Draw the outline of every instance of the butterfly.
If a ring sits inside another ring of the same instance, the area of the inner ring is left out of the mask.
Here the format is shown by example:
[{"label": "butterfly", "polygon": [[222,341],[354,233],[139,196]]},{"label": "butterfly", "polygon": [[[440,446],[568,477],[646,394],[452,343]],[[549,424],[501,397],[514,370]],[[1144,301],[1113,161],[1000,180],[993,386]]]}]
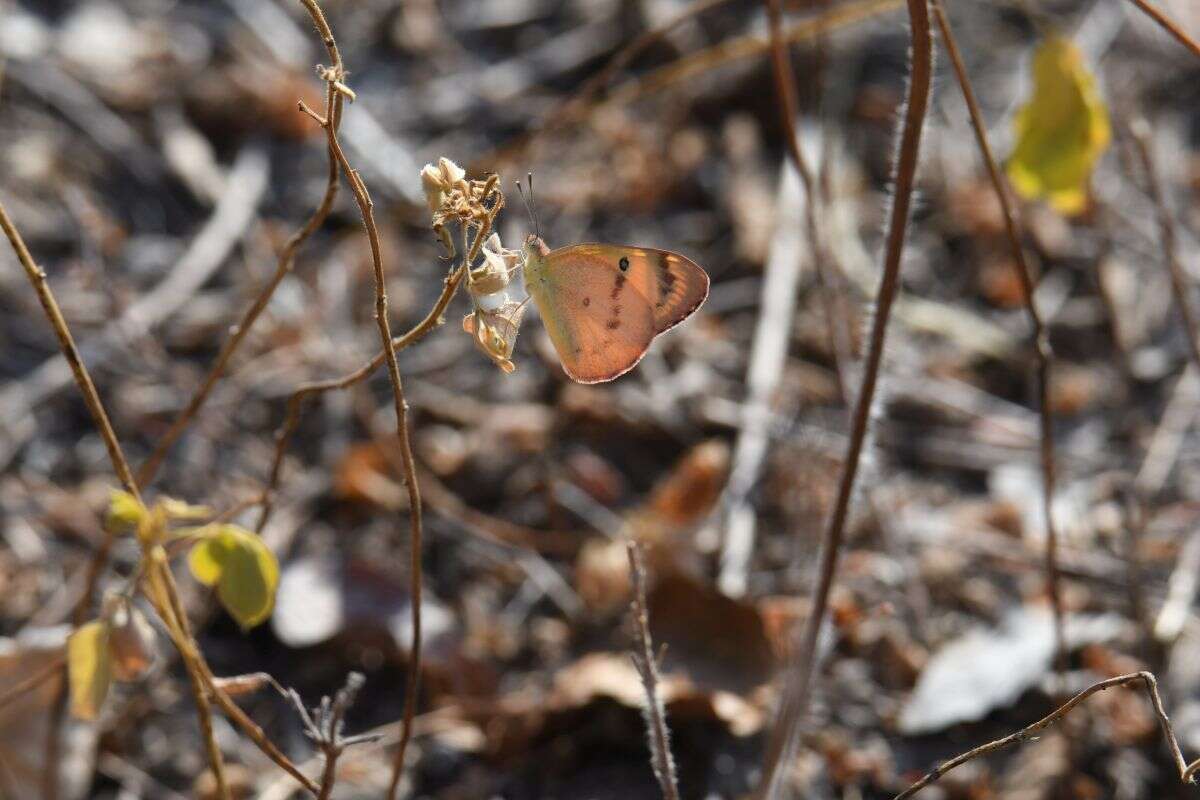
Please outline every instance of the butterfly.
[{"label": "butterfly", "polygon": [[709,275],[693,261],[677,253],[658,249],[589,243],[551,250],[540,237],[532,233],[526,240],[522,251],[526,289],[537,307],[567,375],[577,382],[589,384],[610,381],[628,372],[641,361],[655,337],[684,321],[700,307],[709,294]]}]

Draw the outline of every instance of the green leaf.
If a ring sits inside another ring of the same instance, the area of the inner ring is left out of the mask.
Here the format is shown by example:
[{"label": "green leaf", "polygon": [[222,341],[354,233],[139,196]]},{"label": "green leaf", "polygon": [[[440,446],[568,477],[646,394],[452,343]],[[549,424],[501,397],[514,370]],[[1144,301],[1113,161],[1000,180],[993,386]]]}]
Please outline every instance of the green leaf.
[{"label": "green leaf", "polygon": [[1015,116],[1016,147],[1006,167],[1008,175],[1018,193],[1027,199],[1046,199],[1058,212],[1076,215],[1086,209],[1088,183],[1093,167],[1110,142],[1111,132],[1107,109],[1099,96],[1094,77],[1088,70],[1080,51],[1067,39],[1051,36],[1038,47],[1033,60],[1033,97]]},{"label": "green leaf", "polygon": [[111,683],[112,673],[109,646],[109,626],[101,621],[92,621],[78,628],[69,636],[67,644],[67,664],[70,689],[71,711],[75,717],[85,720],[94,720],[99,714]]},{"label": "green leaf", "polygon": [[193,547],[189,557],[189,566],[194,576],[203,584],[216,586],[218,599],[244,630],[258,625],[271,614],[279,577],[279,569],[275,557],[258,536],[236,525],[221,525]]},{"label": "green leaf", "polygon": [[138,524],[146,514],[146,509],[133,495],[121,490],[112,490],[110,494],[110,503],[107,514],[106,526],[111,530],[116,530],[133,526]]}]

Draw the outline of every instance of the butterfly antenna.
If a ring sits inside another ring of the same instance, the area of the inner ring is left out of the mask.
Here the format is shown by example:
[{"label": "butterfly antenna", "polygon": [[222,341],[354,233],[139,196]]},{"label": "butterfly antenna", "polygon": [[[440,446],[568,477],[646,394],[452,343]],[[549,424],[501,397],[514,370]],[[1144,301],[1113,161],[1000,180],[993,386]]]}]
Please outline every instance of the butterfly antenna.
[{"label": "butterfly antenna", "polygon": [[[537,220],[532,208],[529,197],[525,192],[521,183],[518,179],[515,184],[525,206],[529,217],[537,235],[540,237],[538,230]],[[532,186],[530,191],[532,193]]]},{"label": "butterfly antenna", "polygon": [[529,188],[530,207],[534,222],[536,235],[540,238],[540,224],[535,211],[536,206],[534,194],[533,181],[533,173],[531,171],[527,173],[527,181]]}]

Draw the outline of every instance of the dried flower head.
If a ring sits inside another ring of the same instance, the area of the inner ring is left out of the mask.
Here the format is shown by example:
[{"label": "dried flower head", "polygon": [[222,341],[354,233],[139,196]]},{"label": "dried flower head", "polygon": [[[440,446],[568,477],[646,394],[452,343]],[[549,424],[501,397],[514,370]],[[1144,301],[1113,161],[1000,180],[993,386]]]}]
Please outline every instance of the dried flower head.
[{"label": "dried flower head", "polygon": [[509,285],[513,272],[519,267],[521,256],[520,251],[506,249],[502,245],[498,234],[492,233],[482,245],[483,264],[469,272],[468,289],[475,298],[482,298],[504,290]]},{"label": "dried flower head", "polygon": [[492,232],[493,222],[505,203],[497,175],[492,174],[483,180],[469,180],[464,170],[448,158],[440,158],[436,165],[428,164],[421,170],[421,180],[432,217],[432,227],[451,257],[456,253],[455,241],[460,238],[465,255],[461,268],[466,270],[467,287],[474,309],[463,319],[463,329],[471,336],[477,347],[505,372],[510,373],[516,370],[511,358],[526,302],[522,291],[518,297],[512,291],[512,276],[521,264],[521,252],[504,248],[498,235]]},{"label": "dried flower head", "polygon": [[436,214],[442,206],[447,194],[457,187],[460,182],[465,183],[465,171],[448,158],[442,157],[437,164],[427,164],[421,171],[422,184],[430,211]]},{"label": "dried flower head", "polygon": [[454,256],[456,249],[448,227],[453,224],[460,225],[464,246],[472,260],[477,257],[482,238],[489,233],[494,220],[504,203],[497,176],[493,174],[482,180],[467,180],[465,171],[454,162],[444,157],[439,159],[437,165],[427,164],[421,171],[422,184],[432,216],[432,228],[437,233],[449,255]]},{"label": "dried flower head", "polygon": [[510,359],[528,299],[518,284],[513,284],[511,278],[522,262],[521,252],[504,248],[498,235],[494,233],[482,245],[483,264],[468,273],[468,288],[475,310],[464,319],[463,327],[473,338],[477,346],[507,374],[516,370]]},{"label": "dried flower head", "polygon": [[526,303],[507,299],[500,307],[493,310],[487,310],[477,307],[473,313],[467,315],[463,321],[463,328],[472,338],[481,351],[491,359],[507,375],[515,371],[515,365],[510,361],[521,321],[525,311]]}]

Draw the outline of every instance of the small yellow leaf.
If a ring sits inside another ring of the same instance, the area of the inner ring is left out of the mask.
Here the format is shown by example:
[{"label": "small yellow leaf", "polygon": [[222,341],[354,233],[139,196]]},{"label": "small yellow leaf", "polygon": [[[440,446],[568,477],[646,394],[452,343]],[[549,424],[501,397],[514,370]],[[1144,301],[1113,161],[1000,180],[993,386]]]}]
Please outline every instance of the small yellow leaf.
[{"label": "small yellow leaf", "polygon": [[146,510],[134,496],[122,490],[112,490],[110,494],[110,503],[107,515],[107,526],[110,530],[128,527],[135,525],[145,516]]},{"label": "small yellow leaf", "polygon": [[197,580],[207,585],[216,585],[218,598],[226,609],[244,629],[260,624],[271,614],[279,577],[278,565],[274,556],[258,536],[236,525],[222,525],[192,548],[189,558],[189,566]]},{"label": "small yellow leaf", "polygon": [[98,716],[108,691],[112,677],[109,643],[109,626],[101,621],[92,621],[80,627],[69,636],[67,644],[67,660],[72,715],[84,720],[93,720]]},{"label": "small yellow leaf", "polygon": [[1016,147],[1006,167],[1008,175],[1018,193],[1027,199],[1044,199],[1063,214],[1076,214],[1086,209],[1088,182],[1093,167],[1110,142],[1111,132],[1107,109],[1099,95],[1094,77],[1088,70],[1081,52],[1067,39],[1052,36],[1039,46],[1033,58],[1033,97],[1015,116]]},{"label": "small yellow leaf", "polygon": [[207,536],[196,543],[190,551],[188,560],[189,568],[196,580],[205,585],[210,586],[215,586],[220,578],[226,556],[224,540],[215,533]]}]

